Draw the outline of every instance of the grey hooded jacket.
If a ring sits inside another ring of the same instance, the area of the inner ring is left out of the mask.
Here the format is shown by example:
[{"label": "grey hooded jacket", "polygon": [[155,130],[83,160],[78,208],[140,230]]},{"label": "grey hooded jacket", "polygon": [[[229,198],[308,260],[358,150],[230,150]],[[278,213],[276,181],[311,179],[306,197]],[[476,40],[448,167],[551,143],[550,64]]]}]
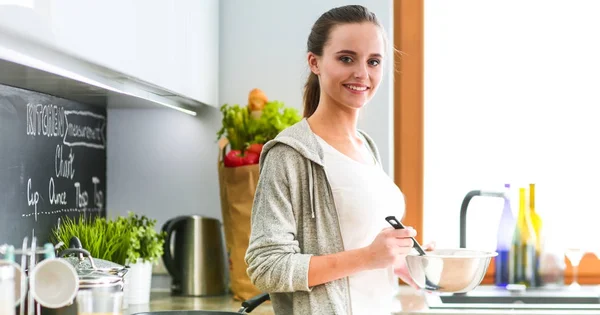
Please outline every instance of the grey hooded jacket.
[{"label": "grey hooded jacket", "polygon": [[[254,201],[251,219],[251,235],[245,259],[248,266],[247,273],[256,287],[270,295],[276,315],[309,314],[351,314],[348,277],[312,287],[308,286],[309,261],[312,255],[325,255],[340,252],[344,250],[338,217],[329,183],[325,173],[323,159],[325,154],[305,119],[284,130],[273,140],[265,144],[260,159],[260,175]],[[376,146],[371,138],[363,132],[359,130],[374,155],[380,163],[380,156]]]}]

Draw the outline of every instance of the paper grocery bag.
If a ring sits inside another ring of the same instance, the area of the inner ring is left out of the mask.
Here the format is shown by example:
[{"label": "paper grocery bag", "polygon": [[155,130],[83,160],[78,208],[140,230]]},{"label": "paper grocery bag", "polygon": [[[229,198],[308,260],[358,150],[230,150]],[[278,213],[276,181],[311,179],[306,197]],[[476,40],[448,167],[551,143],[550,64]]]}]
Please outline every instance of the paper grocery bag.
[{"label": "paper grocery bag", "polygon": [[226,241],[226,248],[229,260],[230,281],[229,285],[235,299],[243,301],[261,293],[251,282],[246,270],[247,266],[244,259],[248,246],[251,229],[251,215],[254,196],[258,181],[259,165],[249,165],[237,167],[224,167],[223,158],[225,154],[225,149],[228,143],[226,139],[221,139],[219,143],[219,150],[218,171],[220,190],[221,207]]}]

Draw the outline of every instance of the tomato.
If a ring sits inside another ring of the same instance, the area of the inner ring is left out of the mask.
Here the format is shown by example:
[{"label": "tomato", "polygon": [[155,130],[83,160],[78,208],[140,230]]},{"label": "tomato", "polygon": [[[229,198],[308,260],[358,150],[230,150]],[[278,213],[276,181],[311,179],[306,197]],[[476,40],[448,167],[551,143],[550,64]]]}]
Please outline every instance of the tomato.
[{"label": "tomato", "polygon": [[246,165],[256,164],[260,163],[259,162],[260,155],[258,153],[246,150],[248,151],[244,152],[246,153],[246,155],[245,159]]},{"label": "tomato", "polygon": [[248,146],[247,151],[251,152],[255,152],[256,153],[260,156],[261,153],[264,145],[262,144],[257,143],[253,144],[250,144],[252,145]]},{"label": "tomato", "polygon": [[235,167],[254,164],[258,164],[259,156],[256,152],[247,151],[243,155],[240,150],[231,150],[225,155],[223,162],[226,167]]},{"label": "tomato", "polygon": [[226,155],[224,158],[223,163],[224,161],[224,166],[229,167],[236,167],[244,165],[244,157],[241,156],[241,151],[239,150],[230,150]]}]

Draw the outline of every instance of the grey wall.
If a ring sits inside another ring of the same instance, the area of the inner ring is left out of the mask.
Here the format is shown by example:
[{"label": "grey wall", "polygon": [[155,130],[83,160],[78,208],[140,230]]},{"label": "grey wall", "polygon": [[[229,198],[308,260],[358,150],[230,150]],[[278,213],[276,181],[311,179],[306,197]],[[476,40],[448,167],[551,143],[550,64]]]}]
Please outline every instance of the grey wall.
[{"label": "grey wall", "polygon": [[109,216],[123,215],[130,211],[146,214],[158,220],[159,227],[168,219],[181,214],[198,214],[221,219],[216,163],[217,163],[216,131],[220,128],[220,113],[216,108],[204,107],[196,118],[171,109],[112,109],[108,110],[107,147],[107,207]]},{"label": "grey wall", "polygon": [[[107,208],[108,216],[126,215],[128,211],[144,214],[157,220],[158,229],[169,219],[179,215],[194,214],[221,219],[218,182],[216,165],[217,159],[216,131],[220,128],[220,112],[214,108],[204,106],[195,117],[170,109],[109,109],[107,116]],[[154,270],[155,275],[152,281],[152,289],[168,291],[172,282],[161,260]]]}]

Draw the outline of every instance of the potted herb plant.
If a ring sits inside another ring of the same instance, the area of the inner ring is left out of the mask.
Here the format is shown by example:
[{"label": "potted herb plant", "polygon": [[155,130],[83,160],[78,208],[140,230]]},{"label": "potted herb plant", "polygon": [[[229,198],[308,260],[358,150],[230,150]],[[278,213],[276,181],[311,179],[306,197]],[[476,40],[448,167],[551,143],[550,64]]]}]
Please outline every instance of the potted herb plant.
[{"label": "potted herb plant", "polygon": [[149,302],[152,271],[152,266],[157,263],[162,256],[165,233],[155,231],[156,221],[145,216],[129,212],[127,217],[119,216],[112,220],[103,217],[87,218],[82,217],[76,218],[65,217],[59,226],[52,231],[51,241],[56,244],[62,241],[64,243],[63,248],[67,247],[73,235],[78,237],[83,248],[89,251],[92,257],[107,260],[122,265],[129,265],[129,271],[125,277],[125,305],[132,304],[144,304]]},{"label": "potted herb plant", "polygon": [[125,299],[128,304],[145,304],[149,302],[152,273],[152,266],[158,263],[163,254],[163,246],[165,238],[165,233],[155,231],[156,221],[145,216],[129,212],[127,217],[120,217],[118,220],[124,221],[133,233],[130,242],[130,246],[127,252],[127,263],[130,267],[130,272],[126,275],[125,284]]}]

